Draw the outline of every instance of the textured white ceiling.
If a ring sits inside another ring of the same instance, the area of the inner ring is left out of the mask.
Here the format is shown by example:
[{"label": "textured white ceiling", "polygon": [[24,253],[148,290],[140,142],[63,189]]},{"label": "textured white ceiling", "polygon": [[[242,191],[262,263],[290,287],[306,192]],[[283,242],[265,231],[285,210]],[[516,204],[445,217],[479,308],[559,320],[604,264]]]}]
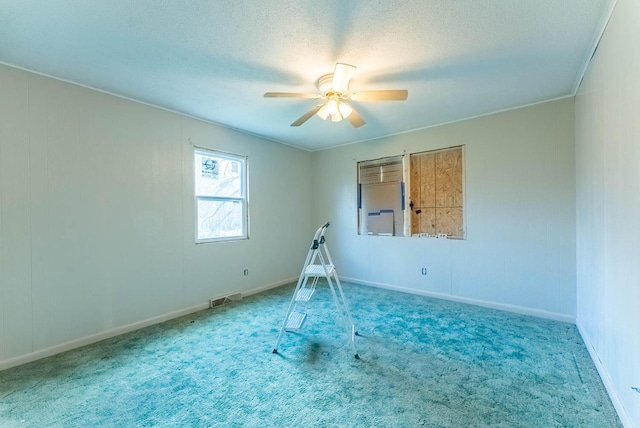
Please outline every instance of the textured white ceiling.
[{"label": "textured white ceiling", "polygon": [[[0,61],[198,117],[298,147],[314,150],[389,135],[543,101],[573,94],[615,0],[370,0],[364,1],[234,0],[222,1],[152,0],[0,0]],[[288,125],[318,102],[310,99],[263,99],[264,91],[313,92],[319,76],[333,71],[336,62],[350,63],[358,67],[350,88],[355,91],[379,89],[409,89],[409,100],[402,102],[356,102],[352,103],[368,124],[355,130],[347,121],[334,123],[315,117],[296,129]]]}]

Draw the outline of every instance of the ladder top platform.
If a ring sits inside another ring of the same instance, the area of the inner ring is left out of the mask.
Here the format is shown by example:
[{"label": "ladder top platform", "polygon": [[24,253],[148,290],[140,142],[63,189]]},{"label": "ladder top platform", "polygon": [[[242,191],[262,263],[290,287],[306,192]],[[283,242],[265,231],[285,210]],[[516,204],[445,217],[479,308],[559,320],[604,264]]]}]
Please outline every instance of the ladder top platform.
[{"label": "ladder top platform", "polygon": [[[332,275],[334,268],[334,264],[327,264],[323,266],[322,264],[311,264],[306,267],[304,271],[304,275],[308,277],[326,277]],[[326,267],[326,272],[324,271]]]}]

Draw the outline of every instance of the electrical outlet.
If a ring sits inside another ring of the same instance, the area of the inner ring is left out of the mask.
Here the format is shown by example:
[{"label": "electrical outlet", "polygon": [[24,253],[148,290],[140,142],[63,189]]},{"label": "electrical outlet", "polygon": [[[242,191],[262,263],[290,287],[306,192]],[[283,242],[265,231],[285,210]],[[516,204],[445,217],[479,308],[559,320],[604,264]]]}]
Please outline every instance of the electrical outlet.
[{"label": "electrical outlet", "polygon": [[425,267],[424,266],[421,270],[421,274],[424,276],[428,275],[427,274],[427,268]]},{"label": "electrical outlet", "polygon": [[244,276],[248,276],[249,272],[249,271],[248,269],[244,269],[244,273],[243,271]]}]

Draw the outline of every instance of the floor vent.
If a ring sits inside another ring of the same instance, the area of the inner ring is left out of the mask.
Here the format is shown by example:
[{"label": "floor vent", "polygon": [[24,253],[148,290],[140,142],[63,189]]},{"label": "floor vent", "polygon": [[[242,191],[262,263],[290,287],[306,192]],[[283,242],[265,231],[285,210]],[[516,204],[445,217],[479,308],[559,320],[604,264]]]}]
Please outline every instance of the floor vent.
[{"label": "floor vent", "polygon": [[215,299],[210,299],[209,302],[209,308],[214,308],[222,305],[228,302],[237,301],[241,300],[242,298],[242,294],[240,293],[236,293],[231,295]]}]

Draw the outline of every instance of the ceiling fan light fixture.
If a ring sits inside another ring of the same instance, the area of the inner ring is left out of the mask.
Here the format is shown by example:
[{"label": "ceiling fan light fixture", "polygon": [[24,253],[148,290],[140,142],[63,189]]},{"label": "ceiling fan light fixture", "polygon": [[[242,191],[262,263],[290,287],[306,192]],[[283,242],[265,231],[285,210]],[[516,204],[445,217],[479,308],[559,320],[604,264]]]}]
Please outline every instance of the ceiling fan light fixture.
[{"label": "ceiling fan light fixture", "polygon": [[340,102],[338,108],[339,106],[339,111],[343,118],[347,118],[352,113],[353,109],[350,105],[344,102]]},{"label": "ceiling fan light fixture", "polygon": [[327,113],[332,116],[338,113],[338,101],[334,98],[332,98],[325,104],[324,108],[325,108]]},{"label": "ceiling fan light fixture", "polygon": [[333,122],[339,122],[345,119],[355,128],[359,128],[366,123],[360,115],[347,101],[351,100],[358,101],[403,101],[407,99],[408,91],[404,89],[378,90],[355,92],[349,90],[351,80],[357,67],[348,64],[337,63],[333,73],[326,74],[320,77],[317,82],[319,93],[273,92],[264,93],[264,98],[293,98],[322,99],[321,103],[316,105],[291,124],[292,128],[300,126],[316,114],[325,121],[329,116]]},{"label": "ceiling fan light fixture", "polygon": [[329,114],[326,110],[326,105],[323,105],[321,109],[316,113],[318,116],[324,120],[326,120],[329,115]]}]

